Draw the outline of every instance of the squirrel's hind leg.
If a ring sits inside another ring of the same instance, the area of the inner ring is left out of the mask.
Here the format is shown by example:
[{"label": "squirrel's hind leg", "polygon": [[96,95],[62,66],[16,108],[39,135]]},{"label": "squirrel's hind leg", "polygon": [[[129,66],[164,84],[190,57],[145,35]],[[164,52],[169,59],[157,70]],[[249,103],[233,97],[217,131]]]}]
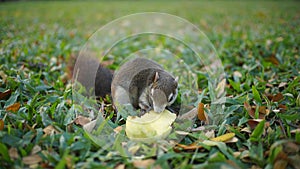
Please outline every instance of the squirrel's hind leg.
[{"label": "squirrel's hind leg", "polygon": [[130,100],[128,93],[123,87],[119,86],[117,87],[116,88],[116,89],[114,93],[113,98],[114,103],[121,104],[121,105],[125,104],[129,104],[131,103]]}]

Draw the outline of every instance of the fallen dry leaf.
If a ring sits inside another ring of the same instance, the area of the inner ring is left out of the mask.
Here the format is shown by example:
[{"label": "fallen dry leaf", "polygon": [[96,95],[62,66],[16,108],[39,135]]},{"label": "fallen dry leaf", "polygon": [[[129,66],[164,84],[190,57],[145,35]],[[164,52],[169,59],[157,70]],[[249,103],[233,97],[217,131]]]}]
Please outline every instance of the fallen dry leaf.
[{"label": "fallen dry leaf", "polygon": [[180,148],[184,150],[194,150],[199,149],[204,147],[200,145],[196,145],[198,144],[195,142],[193,143],[188,145],[180,144],[175,144],[177,145],[173,148],[177,149]]},{"label": "fallen dry leaf", "polygon": [[288,142],[284,144],[283,143],[284,149],[283,148],[284,152],[288,153],[289,154],[298,153],[300,149],[298,145],[293,142]]},{"label": "fallen dry leaf", "polygon": [[249,150],[244,150],[242,153],[241,151],[240,158],[243,162],[250,163],[253,161],[250,159],[250,154]]},{"label": "fallen dry leaf", "polygon": [[133,155],[137,153],[135,152],[139,152],[137,151],[139,150],[141,146],[139,145],[136,145],[132,146],[128,148],[128,152]]},{"label": "fallen dry leaf", "polygon": [[114,132],[117,133],[118,133],[124,128],[121,126],[117,126],[119,127],[114,128]]},{"label": "fallen dry leaf", "polygon": [[202,121],[206,121],[206,118],[204,108],[204,104],[203,103],[199,103],[198,106],[198,119]]},{"label": "fallen dry leaf", "polygon": [[235,136],[235,133],[227,133],[225,134],[220,136],[210,139],[211,141],[224,142],[231,139]]},{"label": "fallen dry leaf", "polygon": [[295,129],[290,131],[292,134],[299,133],[300,133],[300,128]]},{"label": "fallen dry leaf", "polygon": [[274,102],[277,102],[283,99],[284,97],[282,93],[279,93],[274,96],[273,97],[271,100]]},{"label": "fallen dry leaf", "polygon": [[13,147],[9,149],[9,155],[11,159],[18,159],[19,157],[18,150],[14,147]]},{"label": "fallen dry leaf", "polygon": [[114,169],[125,169],[125,164],[119,164],[115,166]]},{"label": "fallen dry leaf", "polygon": [[277,86],[280,88],[281,88],[287,85],[287,83],[286,82],[282,82]]},{"label": "fallen dry leaf", "polygon": [[81,116],[79,115],[74,121],[75,124],[78,125],[83,126],[91,121],[88,117]]},{"label": "fallen dry leaf", "polygon": [[39,155],[35,154],[34,155],[30,155],[25,157],[24,156],[22,160],[24,164],[30,165],[37,164],[42,161],[42,159]]},{"label": "fallen dry leaf", "polygon": [[46,134],[44,135],[49,135],[53,133],[60,133],[58,130],[53,127],[55,126],[50,125],[48,126],[47,127],[43,129],[43,132]]},{"label": "fallen dry leaf", "polygon": [[226,83],[226,79],[225,78],[221,80],[217,86],[216,89],[217,94],[217,98],[220,98],[223,94],[225,91]]},{"label": "fallen dry leaf", "polygon": [[238,71],[234,71],[233,74],[233,76],[235,76],[239,78],[243,77],[242,76],[242,74]]},{"label": "fallen dry leaf", "polygon": [[[179,143],[174,146],[174,151],[179,152],[180,152],[180,149],[185,150],[194,150],[203,148],[203,146],[202,145],[198,145],[199,140],[198,142],[193,142],[193,143],[188,145],[180,144]],[[228,141],[228,143],[233,143],[238,141],[238,139],[234,137],[236,135],[233,133],[229,133],[225,134],[221,136],[214,138],[209,139],[212,141],[219,141],[224,142]],[[210,130],[210,134],[211,136],[211,132]],[[204,143],[206,141],[205,139]]]},{"label": "fallen dry leaf", "polygon": [[4,122],[1,118],[0,120],[0,130],[1,132],[4,128]]},{"label": "fallen dry leaf", "polygon": [[197,109],[198,108],[193,108],[193,109],[186,113],[178,117],[177,119],[182,120],[192,120],[196,117],[198,112]]},{"label": "fallen dry leaf", "polygon": [[18,102],[15,103],[6,107],[6,111],[17,112],[18,111],[20,107],[20,103]]},{"label": "fallen dry leaf", "polygon": [[204,126],[200,126],[196,128],[192,128],[191,131],[192,132],[204,131],[205,129],[205,127]]},{"label": "fallen dry leaf", "polygon": [[276,57],[275,54],[270,54],[272,55],[265,59],[268,61],[274,64],[275,65],[279,65],[280,62],[279,61]]},{"label": "fallen dry leaf", "polygon": [[209,130],[205,132],[205,136],[208,138],[214,138],[215,137],[215,133],[214,130]]},{"label": "fallen dry leaf", "polygon": [[241,129],[241,132],[251,133],[251,131],[249,127],[244,127],[246,128]]},{"label": "fallen dry leaf", "polygon": [[264,119],[249,119],[248,122],[248,124],[252,130],[255,129],[255,128],[259,123],[260,122]]},{"label": "fallen dry leaf", "polygon": [[7,76],[4,71],[0,71],[0,77],[1,77],[3,82],[6,82]]},{"label": "fallen dry leaf", "polygon": [[[244,106],[248,113],[251,118],[256,118],[255,116],[256,106],[250,106],[248,102],[244,102]],[[258,109],[259,113],[258,115],[259,117],[257,118],[262,119],[264,119],[266,115],[270,114],[269,113],[269,109],[268,111],[265,106],[260,106]]]},{"label": "fallen dry leaf", "polygon": [[36,154],[42,150],[40,146],[39,145],[35,145],[31,151],[31,154]]},{"label": "fallen dry leaf", "polygon": [[226,143],[234,143],[238,142],[238,138],[236,137],[234,137],[228,140],[224,142]]},{"label": "fallen dry leaf", "polygon": [[133,166],[137,168],[150,168],[159,169],[162,167],[158,166],[154,166],[152,165],[156,162],[155,161],[154,159],[147,159],[143,160],[137,160],[133,161]]},{"label": "fallen dry leaf", "polygon": [[279,104],[278,107],[281,113],[282,112],[283,112],[287,110],[287,106],[282,104]]},{"label": "fallen dry leaf", "polygon": [[189,134],[189,132],[177,130],[174,132],[179,135],[184,135],[185,136]]},{"label": "fallen dry leaf", "polygon": [[10,89],[7,90],[3,92],[0,92],[0,100],[1,100],[10,95],[12,92]]},{"label": "fallen dry leaf", "polygon": [[241,152],[237,151],[239,152],[233,152],[233,156],[236,158],[240,156],[241,154]]},{"label": "fallen dry leaf", "polygon": [[287,161],[283,160],[277,160],[274,165],[274,169],[285,169],[287,167],[288,163]]},{"label": "fallen dry leaf", "polygon": [[84,125],[83,128],[84,129],[88,132],[92,132],[92,131],[96,125],[97,121],[97,119],[93,120],[90,122]]},{"label": "fallen dry leaf", "polygon": [[250,116],[253,116],[251,115],[255,114],[255,112],[252,108],[248,102],[244,102],[244,107],[247,111]]},{"label": "fallen dry leaf", "polygon": [[[266,114],[266,106],[259,106],[259,113]],[[256,107],[255,106],[255,108],[256,108]]]}]

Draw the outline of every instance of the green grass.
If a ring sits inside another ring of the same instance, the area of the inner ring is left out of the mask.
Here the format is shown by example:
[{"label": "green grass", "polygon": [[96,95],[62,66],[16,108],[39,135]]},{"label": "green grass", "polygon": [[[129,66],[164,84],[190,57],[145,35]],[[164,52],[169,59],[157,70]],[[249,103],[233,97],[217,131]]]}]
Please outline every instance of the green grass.
[{"label": "green grass", "polygon": [[[104,150],[95,145],[89,136],[85,134],[81,126],[71,122],[74,118],[73,109],[71,102],[72,92],[69,86],[70,80],[66,75],[69,59],[75,57],[90,35],[99,28],[112,20],[122,16],[138,12],[154,11],[170,13],[185,18],[203,30],[215,46],[223,63],[227,77],[227,83],[226,118],[223,126],[219,126],[215,129],[215,133],[223,134],[229,132],[234,132],[239,141],[232,143],[218,143],[191,151],[171,149],[150,159],[163,168],[218,168],[222,166],[248,168],[255,166],[262,168],[273,168],[279,165],[285,165],[289,168],[296,168],[299,155],[300,133],[293,130],[300,128],[300,89],[299,80],[300,54],[299,50],[300,36],[300,3],[296,1],[268,1],[264,2],[254,1],[249,2],[233,1],[178,1],[174,2],[138,1],[133,5],[127,1],[91,2],[62,2],[24,2],[0,3],[0,93],[0,118],[4,123],[4,128],[0,128],[0,168],[22,168],[38,166],[42,168],[89,168],[104,167],[113,168],[118,165],[123,164],[129,168],[136,166],[136,159],[123,157],[119,152],[112,148]],[[187,145],[202,138],[207,138],[205,132],[192,132],[181,143]],[[266,119],[259,123],[252,120],[259,117],[259,106],[264,106],[269,113],[261,115]],[[15,112],[6,108],[15,103],[20,103],[20,108]],[[44,129],[49,126],[54,126],[55,130],[49,129],[54,133],[46,135]],[[254,128],[248,131],[242,130],[254,123]],[[8,90],[12,92],[7,96],[3,96],[3,92]],[[199,82],[205,82],[205,78],[199,75]],[[204,99],[203,102],[209,104],[209,99]],[[208,87],[204,84],[201,89],[204,90]],[[208,93],[202,97],[209,98]]]}]

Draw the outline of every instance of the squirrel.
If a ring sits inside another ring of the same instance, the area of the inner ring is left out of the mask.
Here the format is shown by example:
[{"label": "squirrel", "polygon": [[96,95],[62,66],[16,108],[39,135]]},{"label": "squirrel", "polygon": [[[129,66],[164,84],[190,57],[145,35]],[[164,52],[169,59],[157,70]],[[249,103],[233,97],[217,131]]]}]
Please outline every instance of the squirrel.
[{"label": "squirrel", "polygon": [[158,113],[164,111],[166,107],[171,105],[176,99],[178,92],[178,77],[174,78],[171,74],[164,70],[162,66],[155,62],[151,60],[144,58],[135,58],[123,64],[119,69],[114,75],[112,82],[111,89],[113,101],[119,104],[130,104],[136,109],[140,109],[144,113],[153,110]]},{"label": "squirrel", "polygon": [[[104,98],[108,95],[112,97],[114,104],[131,104],[136,110],[140,109],[143,114],[151,110],[160,113],[166,108],[172,112],[174,112],[177,107],[172,105],[173,107],[170,106],[176,99],[178,91],[178,77],[174,78],[171,74],[166,71],[157,63],[151,60],[144,58],[136,58],[124,63],[116,73],[102,65],[96,58],[87,56],[80,57],[80,64],[74,68],[73,73],[79,71],[78,77],[77,81],[78,81],[89,90],[94,87],[95,95],[98,98]],[[94,85],[88,79],[92,78],[95,77]]]}]

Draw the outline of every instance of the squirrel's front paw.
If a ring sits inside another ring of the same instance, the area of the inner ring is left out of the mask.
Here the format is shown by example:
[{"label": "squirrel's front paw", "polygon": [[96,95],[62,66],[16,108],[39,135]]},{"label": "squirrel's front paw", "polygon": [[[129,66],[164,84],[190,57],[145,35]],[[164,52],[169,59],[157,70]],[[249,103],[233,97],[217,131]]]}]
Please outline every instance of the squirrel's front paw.
[{"label": "squirrel's front paw", "polygon": [[139,105],[140,109],[140,113],[139,116],[141,116],[150,111],[151,111],[152,108],[148,105],[144,104],[140,102]]}]

